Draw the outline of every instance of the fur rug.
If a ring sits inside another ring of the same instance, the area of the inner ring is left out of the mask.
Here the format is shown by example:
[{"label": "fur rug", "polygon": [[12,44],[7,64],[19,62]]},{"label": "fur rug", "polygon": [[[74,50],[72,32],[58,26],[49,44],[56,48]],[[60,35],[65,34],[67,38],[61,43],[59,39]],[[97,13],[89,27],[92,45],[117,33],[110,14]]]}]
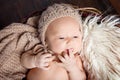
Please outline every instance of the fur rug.
[{"label": "fur rug", "polygon": [[115,25],[120,24],[120,19],[115,16],[108,16],[101,20],[100,16],[94,16],[96,17],[90,16],[89,16],[84,20],[83,25],[84,30],[83,41],[83,52],[81,54],[83,62],[84,67],[88,76],[88,79],[86,80],[120,80],[120,28]]}]

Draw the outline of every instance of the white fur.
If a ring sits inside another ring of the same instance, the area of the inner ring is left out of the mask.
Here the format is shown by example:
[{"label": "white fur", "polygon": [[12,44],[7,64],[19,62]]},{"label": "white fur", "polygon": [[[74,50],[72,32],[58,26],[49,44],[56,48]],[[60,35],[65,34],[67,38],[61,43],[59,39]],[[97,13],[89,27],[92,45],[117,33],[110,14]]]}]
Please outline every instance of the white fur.
[{"label": "white fur", "polygon": [[[115,16],[108,16],[101,20],[100,16],[94,16],[96,17],[90,16],[88,16],[83,23],[84,32],[83,43],[83,52],[81,54],[84,65],[84,67],[88,76],[88,80],[120,80],[120,28],[116,26],[115,25],[120,23],[120,19]],[[99,21],[100,21],[100,23],[96,23]]]}]

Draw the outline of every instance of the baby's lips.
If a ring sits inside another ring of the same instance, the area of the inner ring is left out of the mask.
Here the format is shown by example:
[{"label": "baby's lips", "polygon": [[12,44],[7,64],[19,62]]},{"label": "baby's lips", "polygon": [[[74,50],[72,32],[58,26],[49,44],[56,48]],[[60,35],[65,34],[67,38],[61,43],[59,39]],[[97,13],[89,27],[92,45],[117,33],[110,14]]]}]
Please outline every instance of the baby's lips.
[{"label": "baby's lips", "polygon": [[72,51],[73,52],[74,49],[72,48],[68,49],[66,49],[66,53],[69,55]]},{"label": "baby's lips", "polygon": [[69,49],[66,50],[66,51],[69,56]]},{"label": "baby's lips", "polygon": [[71,48],[66,50],[68,54],[71,52],[75,51],[73,50],[75,49]]}]

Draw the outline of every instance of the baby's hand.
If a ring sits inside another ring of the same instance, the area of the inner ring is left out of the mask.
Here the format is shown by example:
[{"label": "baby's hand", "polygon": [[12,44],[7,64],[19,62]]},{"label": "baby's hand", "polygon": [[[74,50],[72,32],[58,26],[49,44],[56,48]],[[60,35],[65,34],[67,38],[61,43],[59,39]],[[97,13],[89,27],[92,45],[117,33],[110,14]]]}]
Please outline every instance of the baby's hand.
[{"label": "baby's hand", "polygon": [[53,54],[47,53],[41,54],[40,52],[40,54],[38,53],[35,57],[35,66],[44,70],[48,70],[49,68],[50,62],[53,61],[53,60],[55,57],[51,55]]},{"label": "baby's hand", "polygon": [[79,65],[77,64],[77,60],[73,52],[71,51],[73,50],[67,50],[63,52],[63,55],[58,55],[58,57],[62,63],[56,63],[59,65],[63,67],[69,72],[76,71],[74,70],[79,70]]}]

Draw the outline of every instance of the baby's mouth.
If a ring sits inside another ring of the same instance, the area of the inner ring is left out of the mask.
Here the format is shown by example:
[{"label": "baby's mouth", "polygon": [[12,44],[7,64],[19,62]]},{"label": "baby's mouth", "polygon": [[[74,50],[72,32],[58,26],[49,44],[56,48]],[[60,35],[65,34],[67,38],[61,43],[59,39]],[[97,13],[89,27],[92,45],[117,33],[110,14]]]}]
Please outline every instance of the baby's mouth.
[{"label": "baby's mouth", "polygon": [[[61,61],[58,57],[58,55],[61,55],[64,59],[64,55],[67,54],[68,54],[69,57],[70,53],[69,48],[68,50],[67,48],[65,53],[62,52],[61,54],[54,54],[55,58],[53,61],[58,62],[62,63],[61,62]],[[74,56],[78,56],[79,54],[77,51],[75,54],[74,52]]]},{"label": "baby's mouth", "polygon": [[68,55],[71,53],[76,54],[74,52],[74,48],[69,48],[71,49],[66,49]]},{"label": "baby's mouth", "polygon": [[70,54],[69,49],[66,49],[67,56],[68,55]]}]

